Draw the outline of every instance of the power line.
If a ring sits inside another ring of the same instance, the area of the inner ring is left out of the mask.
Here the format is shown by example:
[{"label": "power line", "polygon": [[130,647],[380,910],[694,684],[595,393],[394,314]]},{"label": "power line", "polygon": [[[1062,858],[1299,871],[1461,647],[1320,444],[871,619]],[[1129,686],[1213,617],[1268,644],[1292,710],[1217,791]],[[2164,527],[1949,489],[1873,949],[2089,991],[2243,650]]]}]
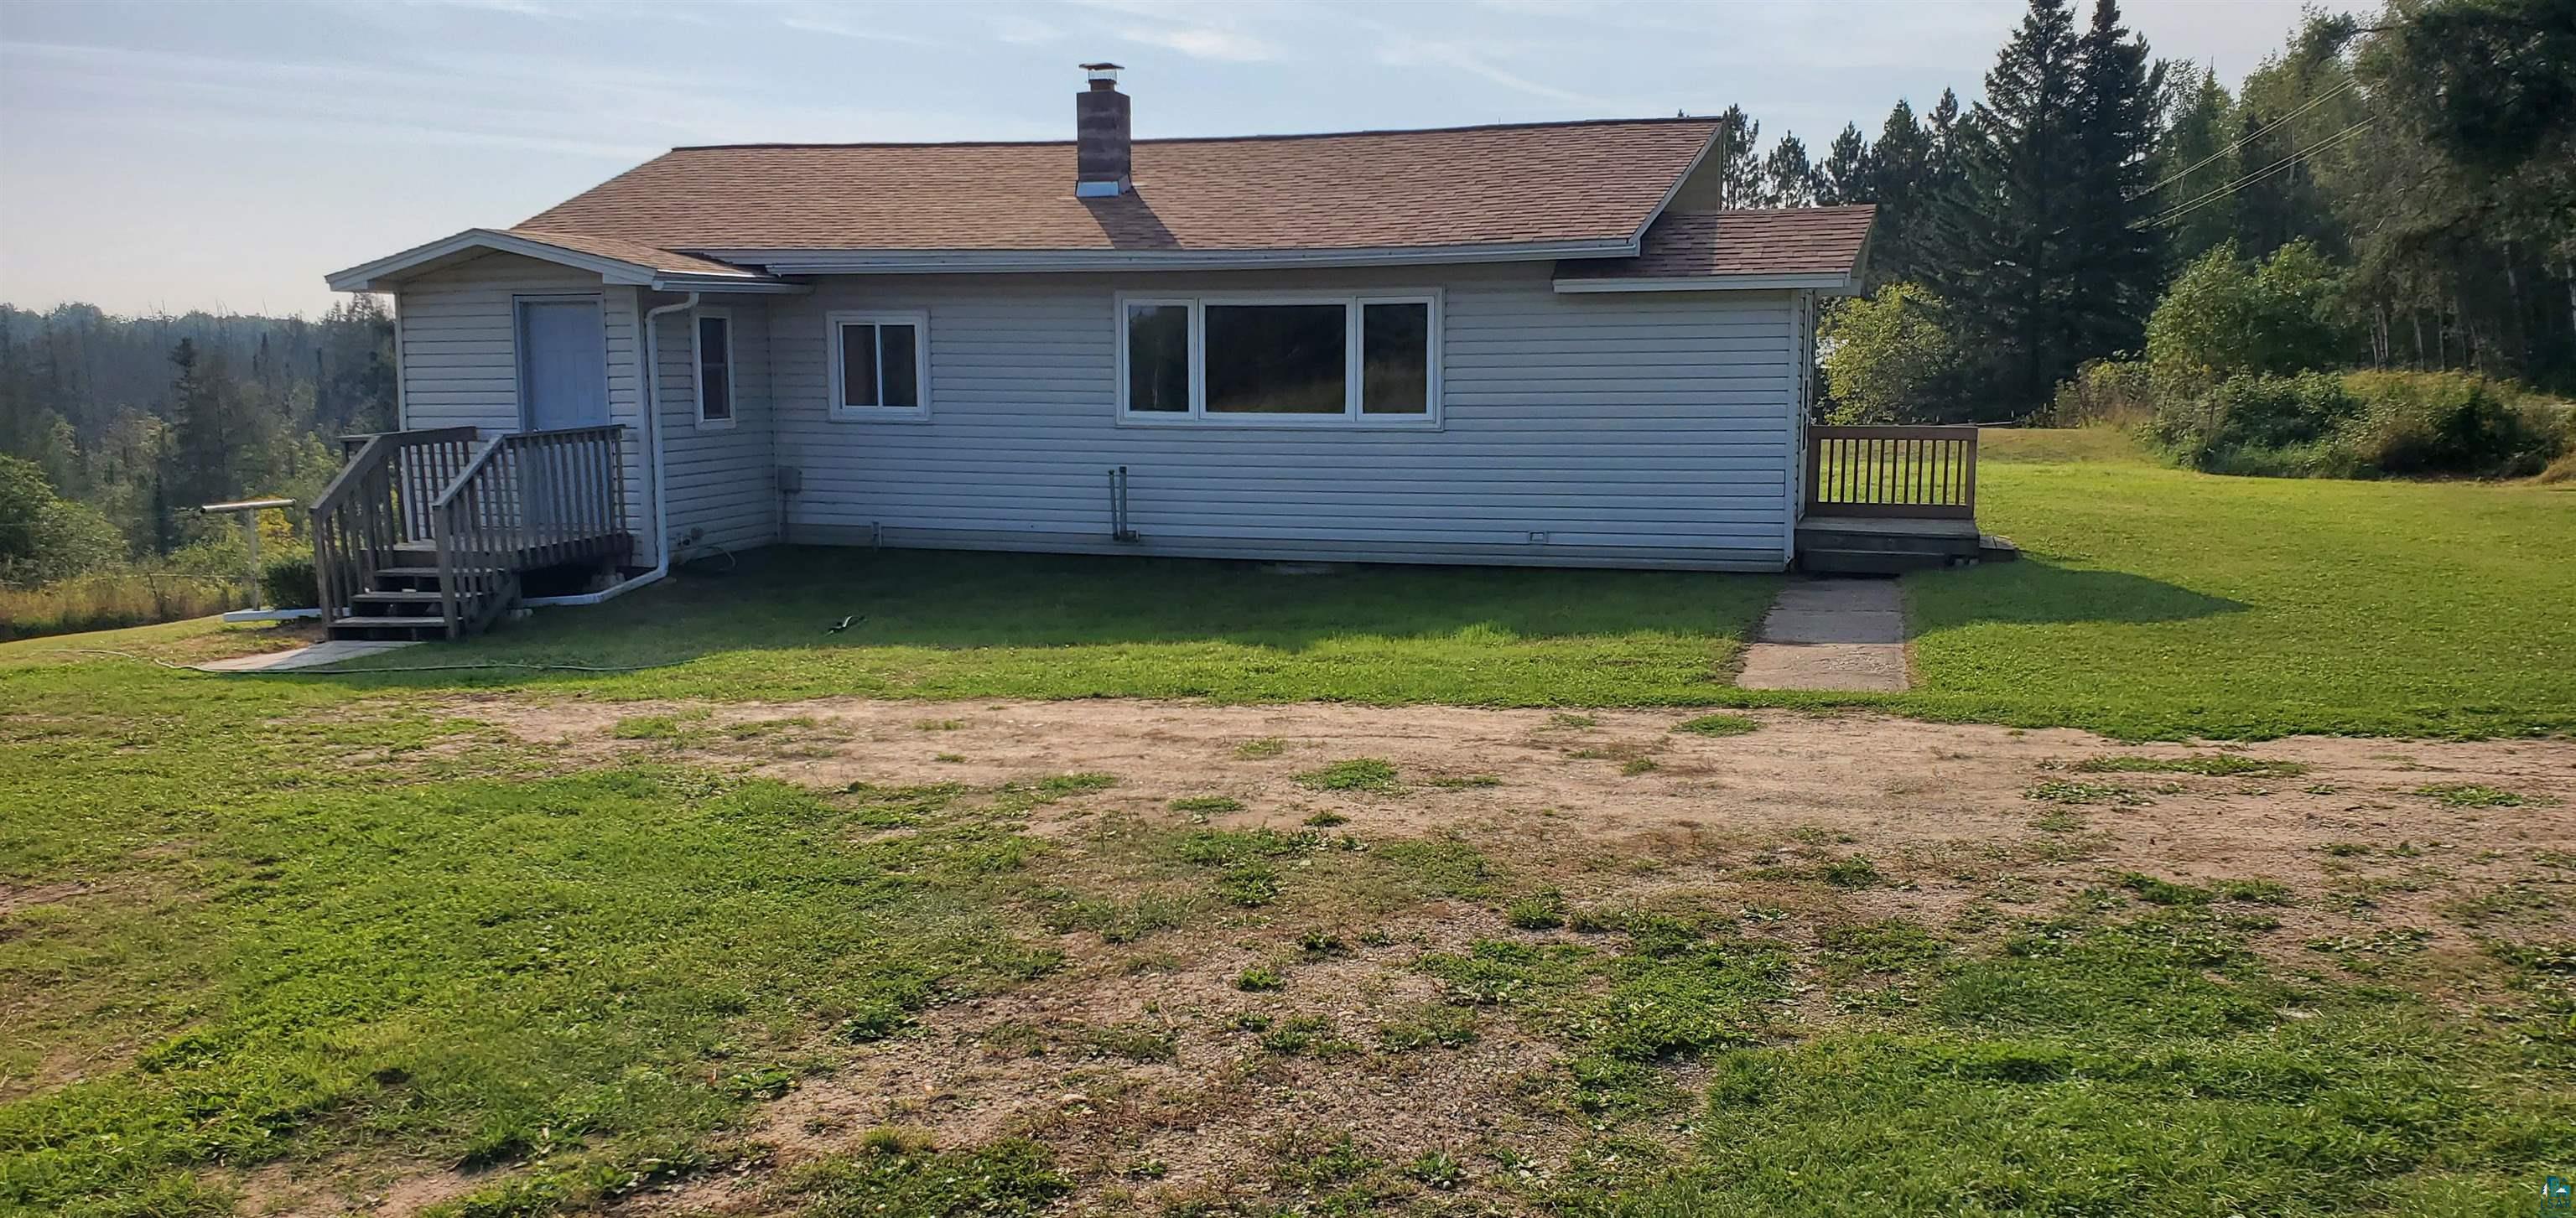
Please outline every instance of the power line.
[{"label": "power line", "polygon": [[2134,226],[2140,228],[2158,227],[2179,219],[2202,207],[2231,195],[2241,189],[2346,141],[2376,120],[2366,117],[2330,136],[2291,154],[2282,159]]},{"label": "power line", "polygon": [[2359,78],[2348,78],[2343,84],[2317,96],[2298,108],[2249,133],[2198,162],[2131,196],[2131,201],[2153,195],[2204,167],[2238,150],[2283,124],[2300,116],[2357,85]]}]

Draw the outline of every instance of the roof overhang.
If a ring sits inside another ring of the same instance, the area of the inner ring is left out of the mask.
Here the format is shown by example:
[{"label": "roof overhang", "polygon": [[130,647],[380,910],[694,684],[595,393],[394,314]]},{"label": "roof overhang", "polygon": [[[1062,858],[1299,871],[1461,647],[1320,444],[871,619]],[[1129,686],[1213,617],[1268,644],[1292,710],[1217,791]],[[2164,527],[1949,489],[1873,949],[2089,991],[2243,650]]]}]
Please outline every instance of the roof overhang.
[{"label": "roof overhang", "polygon": [[1556,293],[1600,293],[1749,290],[1819,290],[1845,295],[1857,291],[1857,275],[1827,272],[1656,277],[1558,277],[1552,281]]},{"label": "roof overhang", "polygon": [[362,292],[390,290],[404,280],[490,253],[513,254],[600,275],[605,284],[641,286],[657,290],[777,294],[802,292],[806,289],[748,269],[736,274],[660,270],[648,264],[576,250],[504,231],[476,228],[325,276],[327,285],[334,291]]},{"label": "roof overhang", "polygon": [[1048,273],[1099,271],[1194,271],[1430,265],[1637,256],[1641,244],[1633,237],[1623,240],[1592,240],[1510,244],[1310,250],[922,250],[918,251],[749,248],[692,248],[689,252],[702,257],[765,269],[774,275],[868,274]]}]

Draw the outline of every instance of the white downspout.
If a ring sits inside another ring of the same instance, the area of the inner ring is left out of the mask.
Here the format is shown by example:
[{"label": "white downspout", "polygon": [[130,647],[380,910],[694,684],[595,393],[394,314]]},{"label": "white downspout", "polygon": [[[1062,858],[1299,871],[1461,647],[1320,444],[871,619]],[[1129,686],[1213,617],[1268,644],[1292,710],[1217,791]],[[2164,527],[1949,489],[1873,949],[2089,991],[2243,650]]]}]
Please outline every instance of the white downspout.
[{"label": "white downspout", "polygon": [[696,308],[702,294],[692,290],[682,301],[649,310],[642,315],[642,348],[646,364],[644,417],[647,426],[654,505],[654,524],[658,562],[653,568],[599,592],[575,595],[525,598],[523,604],[531,607],[595,605],[660,580],[668,574],[671,563],[665,487],[664,428],[660,419],[659,365],[655,340],[657,319],[663,315]]}]

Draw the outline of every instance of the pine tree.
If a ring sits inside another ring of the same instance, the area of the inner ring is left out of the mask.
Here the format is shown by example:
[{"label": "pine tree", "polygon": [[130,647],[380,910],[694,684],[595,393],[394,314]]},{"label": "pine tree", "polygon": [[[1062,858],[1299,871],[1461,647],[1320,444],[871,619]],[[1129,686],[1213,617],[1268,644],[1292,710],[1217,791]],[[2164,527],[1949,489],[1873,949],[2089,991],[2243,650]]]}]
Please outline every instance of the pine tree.
[{"label": "pine tree", "polygon": [[1918,276],[1925,263],[1924,228],[1932,202],[1940,193],[1933,174],[1934,136],[1917,117],[1908,103],[1900,99],[1889,113],[1870,152],[1869,198],[1878,205],[1871,245],[1870,276],[1874,283],[1900,282]]},{"label": "pine tree", "polygon": [[1943,194],[1935,224],[1944,255],[1924,268],[1925,277],[1990,367],[1990,380],[2012,413],[2027,412],[2046,400],[2056,380],[2073,367],[2074,355],[2065,315],[2075,289],[2069,278],[2076,197],[2068,175],[2082,164],[2077,130],[2078,44],[2065,0],[2029,0],[2028,13],[1985,77],[1986,98],[1952,128],[1958,181]]},{"label": "pine tree", "polygon": [[1763,162],[1763,182],[1760,193],[1761,206],[1800,207],[1813,205],[1820,186],[1802,140],[1791,132],[1783,136]]},{"label": "pine tree", "polygon": [[1825,161],[1817,168],[1816,202],[1829,205],[1869,202],[1876,198],[1873,180],[1874,157],[1865,137],[1856,124],[1848,123],[1830,146]]},{"label": "pine tree", "polygon": [[2069,278],[2075,291],[2063,320],[2069,326],[2073,360],[2138,349],[2163,280],[2162,233],[2148,224],[2158,209],[2147,193],[2153,184],[2158,102],[2163,86],[2164,65],[2149,66],[2146,42],[2122,25],[2116,0],[2096,0],[2091,26],[2077,43],[2074,147],[2078,158],[2070,173]]},{"label": "pine tree", "polygon": [[1714,168],[1720,188],[1720,206],[1727,208],[1757,206],[1764,190],[1763,164],[1757,154],[1759,123],[1748,116],[1739,105],[1731,105],[1718,116],[1719,131],[1706,163]]}]

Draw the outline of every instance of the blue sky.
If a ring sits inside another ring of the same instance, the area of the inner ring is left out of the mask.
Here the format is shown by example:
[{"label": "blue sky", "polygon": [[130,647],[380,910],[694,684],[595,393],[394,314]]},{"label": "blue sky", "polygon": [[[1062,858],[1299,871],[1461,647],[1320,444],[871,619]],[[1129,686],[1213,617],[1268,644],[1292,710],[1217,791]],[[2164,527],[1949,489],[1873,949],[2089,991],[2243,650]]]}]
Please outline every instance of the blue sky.
[{"label": "blue sky", "polygon": [[[317,311],[331,303],[322,274],[464,228],[512,224],[671,145],[707,142],[1070,138],[1077,63],[1102,56],[1125,64],[1138,136],[1237,134],[1711,112],[1742,103],[1771,138],[1791,129],[1819,148],[1848,120],[1872,131],[1899,95],[1926,107],[1946,84],[1971,100],[1997,46],[2018,19],[2020,0],[1698,4],[1490,0],[1437,3],[1138,2],[828,4],[791,0],[675,0],[638,4],[549,0],[139,4],[0,0],[0,301],[39,307],[77,298],[117,311]],[[2161,55],[2211,62],[2232,83],[2278,45],[2298,17],[2298,0],[2130,0],[2125,12]]]}]

